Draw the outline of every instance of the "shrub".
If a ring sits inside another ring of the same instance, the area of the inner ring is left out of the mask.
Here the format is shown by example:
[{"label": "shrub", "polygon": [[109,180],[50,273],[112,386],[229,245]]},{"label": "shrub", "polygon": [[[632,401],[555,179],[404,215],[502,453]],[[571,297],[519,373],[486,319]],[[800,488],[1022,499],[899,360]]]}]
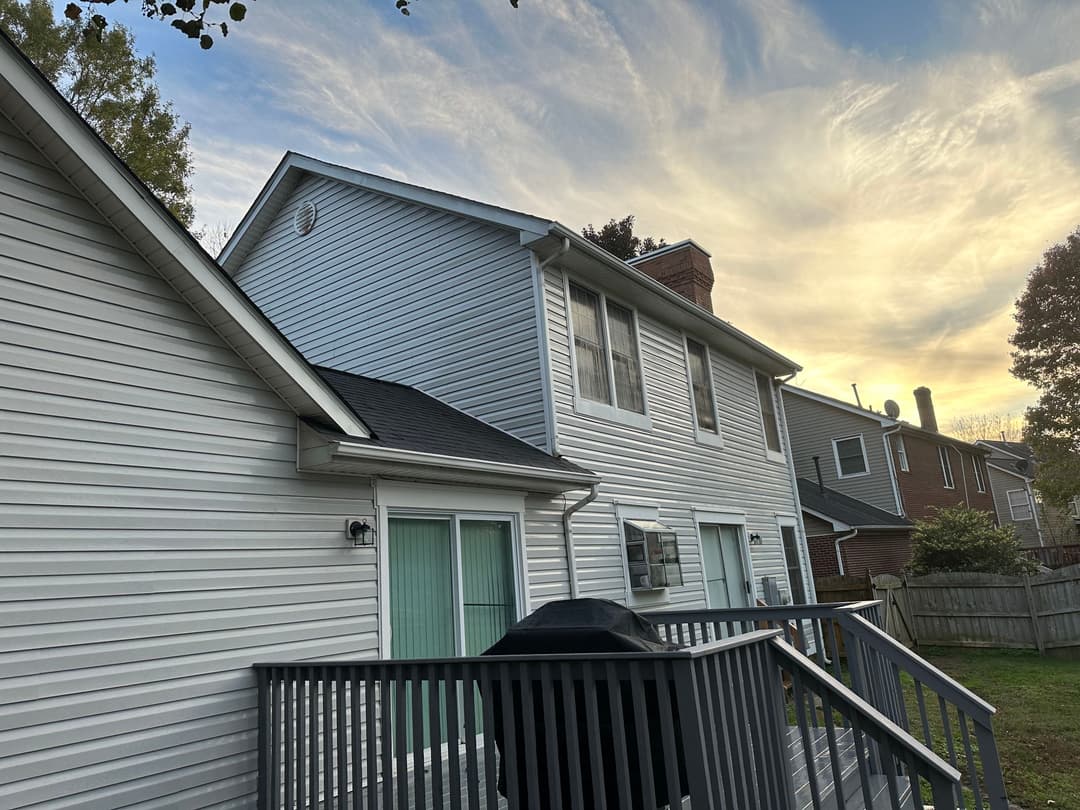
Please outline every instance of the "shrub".
[{"label": "shrub", "polygon": [[1037,564],[1024,556],[1014,528],[1010,525],[995,527],[991,513],[960,506],[935,509],[935,515],[927,520],[916,521],[913,536],[913,556],[907,570],[918,576],[934,573],[964,571],[1019,576],[1037,571]]}]

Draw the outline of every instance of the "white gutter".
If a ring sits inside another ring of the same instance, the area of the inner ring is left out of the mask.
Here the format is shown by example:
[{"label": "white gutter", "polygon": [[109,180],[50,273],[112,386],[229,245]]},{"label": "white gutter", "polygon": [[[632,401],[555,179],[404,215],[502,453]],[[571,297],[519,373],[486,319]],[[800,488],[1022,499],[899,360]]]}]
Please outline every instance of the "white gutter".
[{"label": "white gutter", "polygon": [[568,566],[568,575],[571,598],[576,599],[579,595],[576,565],[576,553],[574,547],[571,521],[572,515],[598,498],[598,484],[593,483],[589,493],[583,498],[570,506],[563,512],[562,519]]},{"label": "white gutter", "polygon": [[842,576],[845,574],[843,561],[840,546],[843,541],[849,540],[854,538],[858,535],[859,529],[855,527],[852,532],[836,539],[835,544],[835,552],[838,565],[839,575]]},{"label": "white gutter", "polygon": [[544,469],[530,466],[464,458],[432,453],[427,453],[366,445],[344,441],[331,443],[333,454],[348,458],[463,470],[473,472],[509,475],[563,483],[593,486],[601,481],[598,475]]},{"label": "white gutter", "polygon": [[902,426],[898,425],[893,428],[883,432],[882,437],[887,460],[887,464],[893,489],[897,510],[896,514],[900,516],[906,517],[900,494],[897,475],[894,465],[893,455],[889,438],[892,435],[900,432]]}]

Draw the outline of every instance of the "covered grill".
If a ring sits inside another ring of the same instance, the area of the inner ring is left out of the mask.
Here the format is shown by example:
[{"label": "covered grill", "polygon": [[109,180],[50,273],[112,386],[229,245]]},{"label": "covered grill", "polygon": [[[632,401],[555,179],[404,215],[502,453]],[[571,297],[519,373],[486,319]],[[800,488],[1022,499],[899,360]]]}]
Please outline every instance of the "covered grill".
[{"label": "covered grill", "polygon": [[[662,692],[669,697],[661,707],[655,677],[638,684],[636,690],[630,680],[619,679],[619,696],[609,695],[611,680],[598,678],[587,695],[584,680],[574,679],[578,763],[571,765],[566,713],[556,708],[554,719],[545,717],[544,692],[539,678],[531,682],[532,712],[524,711],[521,680],[515,680],[507,691],[495,684],[493,710],[496,742],[500,755],[498,789],[513,808],[528,808],[526,768],[538,775],[541,808],[571,807],[570,773],[582,773],[587,808],[593,806],[593,797],[598,789],[604,793],[607,808],[649,810],[668,805],[669,791],[664,767],[665,753],[661,725],[661,712],[665,713],[675,728],[674,741],[681,740],[674,685]],[[615,602],[597,599],[577,599],[549,603],[511,627],[502,639],[485,652],[485,656],[582,653],[661,652],[677,648],[662,640],[648,620]],[[635,778],[623,783],[620,792],[618,757],[636,774],[642,745],[649,747],[654,768],[654,796],[643,796]],[[548,759],[549,743],[558,751],[559,795],[553,795]],[[510,745],[518,772],[516,795],[509,795],[506,765]],[[675,742],[679,780],[684,789],[687,784],[681,742]],[[635,720],[643,711],[651,733],[641,740],[635,732]],[[554,682],[546,688],[557,690],[549,706],[564,707],[563,682]],[[599,735],[582,733],[590,722],[598,724]],[[508,740],[505,713],[514,713]],[[556,740],[546,740],[547,728],[554,727]],[[602,773],[595,773],[594,762],[600,762]],[[595,711],[595,718],[588,718],[588,709]],[[619,799],[629,794],[629,805]]]}]

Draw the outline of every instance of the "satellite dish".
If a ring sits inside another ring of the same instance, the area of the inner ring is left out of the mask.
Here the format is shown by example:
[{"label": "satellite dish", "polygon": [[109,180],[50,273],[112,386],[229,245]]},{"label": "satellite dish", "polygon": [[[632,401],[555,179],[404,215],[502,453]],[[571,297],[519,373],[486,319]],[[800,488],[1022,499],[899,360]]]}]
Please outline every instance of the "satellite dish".
[{"label": "satellite dish", "polygon": [[891,419],[897,419],[900,414],[900,409],[898,403],[890,398],[884,405],[885,412]]},{"label": "satellite dish", "polygon": [[1019,472],[1026,473],[1029,467],[1029,463],[1026,459],[1017,461],[1015,466]]}]

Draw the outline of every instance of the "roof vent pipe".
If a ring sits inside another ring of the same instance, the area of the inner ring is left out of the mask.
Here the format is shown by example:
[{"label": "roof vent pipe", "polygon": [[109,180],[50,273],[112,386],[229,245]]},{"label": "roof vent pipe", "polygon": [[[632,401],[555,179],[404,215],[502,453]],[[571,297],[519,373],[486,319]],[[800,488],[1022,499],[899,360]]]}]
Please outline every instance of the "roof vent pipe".
[{"label": "roof vent pipe", "polygon": [[812,459],[815,467],[820,494],[824,495],[825,491],[821,469],[820,460],[820,456],[814,455]]},{"label": "roof vent pipe", "polygon": [[921,386],[913,391],[916,402],[921,426],[925,430],[932,432],[938,432],[938,426],[931,395],[931,390],[925,386]]}]

